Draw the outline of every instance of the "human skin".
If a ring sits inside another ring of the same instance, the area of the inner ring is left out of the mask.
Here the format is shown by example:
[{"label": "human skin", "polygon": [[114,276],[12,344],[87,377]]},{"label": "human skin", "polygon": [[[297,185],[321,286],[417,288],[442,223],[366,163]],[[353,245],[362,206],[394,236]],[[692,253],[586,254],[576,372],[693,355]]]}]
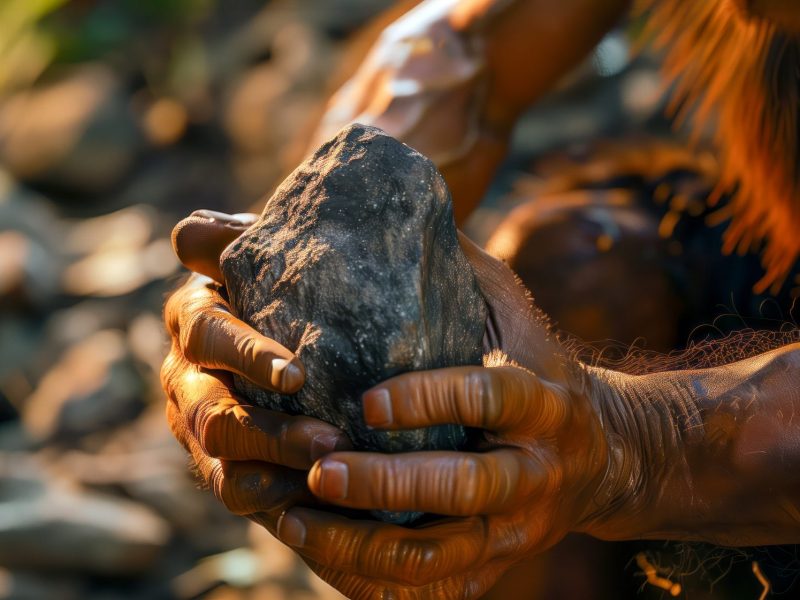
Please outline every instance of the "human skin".
[{"label": "human skin", "polygon": [[[478,421],[493,452],[388,456],[345,452],[350,442],[328,424],[247,406],[232,395],[226,370],[241,373],[266,388],[289,392],[302,384],[303,372],[289,350],[255,332],[227,312],[223,288],[196,275],[170,301],[165,312],[174,345],[161,374],[169,396],[168,417],[177,438],[188,448],[213,491],[234,513],[249,515],[292,546],[325,579],[353,598],[379,597],[386,590],[401,598],[477,598],[514,561],[550,546],[569,531],[582,531],[604,539],[700,539],[728,544],[775,543],[797,539],[794,408],[794,346],[721,369],[632,377],[573,364],[552,339],[507,271],[474,248],[465,247],[492,309],[487,346],[502,348],[519,367],[424,372],[387,385],[394,426],[407,424],[419,410],[427,410],[425,423]],[[457,216],[462,220],[479,199],[503,155],[514,118],[588,52],[625,9],[628,2],[524,2],[457,2],[430,21],[416,17],[405,22],[425,40],[432,31],[463,50],[441,56],[446,71],[453,57],[462,57],[453,86],[393,97],[409,87],[388,85],[405,72],[367,65],[355,77],[366,91],[370,76],[385,84],[386,96],[371,109],[346,113],[365,96],[334,97],[329,125],[354,119],[380,126],[438,160],[454,196]],[[196,215],[193,225],[180,224],[174,240],[182,261],[196,271],[218,279],[218,251],[247,226]],[[312,508],[318,502],[373,509],[421,510],[457,518],[415,530],[349,520]],[[380,393],[365,396],[366,419],[382,415]],[[449,138],[435,133],[437,121],[448,124],[444,132],[478,132]],[[528,65],[508,57],[544,57]],[[399,43],[388,35],[379,44]],[[478,101],[453,101],[465,95]]]},{"label": "human skin", "polygon": [[461,223],[477,205],[506,154],[511,131],[520,114],[550,89],[588,54],[631,4],[629,0],[571,0],[555,3],[548,0],[431,0],[424,2],[393,23],[382,33],[354,75],[330,100],[311,147],[316,147],[351,121],[379,127],[431,158],[445,177],[453,197],[456,222]]},{"label": "human skin", "polygon": [[[236,371],[269,388],[277,385],[269,366],[273,358],[292,355],[233,319],[216,283],[197,275],[167,306],[175,343],[163,373],[172,430],[194,457],[205,480],[229,509],[257,521],[293,548],[327,581],[352,598],[377,598],[389,590],[399,598],[467,598],[480,596],[514,562],[550,547],[569,532],[582,532],[603,539],[674,539],[737,546],[796,542],[800,537],[800,420],[800,345],[791,345],[742,361],[709,369],[673,371],[637,376],[578,364],[555,342],[509,270],[463,238],[462,243],[490,307],[486,346],[507,349],[491,368],[467,367],[408,373],[389,380],[363,394],[365,422],[377,428],[398,429],[453,422],[485,431],[479,451],[385,454],[348,451],[349,441],[334,427],[306,417],[292,417],[250,406],[234,396],[224,375],[195,366],[185,356],[208,367]],[[196,215],[175,234],[182,259],[203,270],[214,271],[207,240],[236,236],[236,229]],[[352,508],[428,512],[451,518],[415,529],[346,518],[324,510],[323,504]],[[194,302],[211,305],[198,324],[179,320],[183,307]]]}]

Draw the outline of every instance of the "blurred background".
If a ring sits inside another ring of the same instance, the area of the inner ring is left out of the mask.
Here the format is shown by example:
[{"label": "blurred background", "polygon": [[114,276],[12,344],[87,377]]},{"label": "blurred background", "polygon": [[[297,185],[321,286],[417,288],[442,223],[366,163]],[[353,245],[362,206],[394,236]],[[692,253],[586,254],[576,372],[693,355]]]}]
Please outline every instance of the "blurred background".
[{"label": "blurred background", "polygon": [[[171,226],[197,207],[232,212],[260,209],[261,200],[298,162],[330,93],[342,82],[381,25],[374,21],[392,0],[1,0],[0,5],[0,598],[52,599],[181,598],[333,599],[341,596],[311,575],[290,551],[244,519],[231,515],[194,480],[187,457],[167,429],[158,372],[167,345],[160,314],[165,297],[184,275],[170,248]],[[666,352],[746,327],[785,329],[798,290],[793,279],[778,297],[756,297],[748,291],[760,274],[757,257],[725,258],[718,253],[722,222],[703,203],[717,176],[716,159],[702,144],[689,148],[684,133],[663,117],[665,84],[658,75],[658,57],[645,52],[634,59],[630,47],[638,25],[630,23],[604,40],[591,58],[523,119],[515,133],[513,149],[482,206],[467,223],[468,234],[511,260],[523,245],[538,249],[537,260],[513,264],[555,323],[613,361],[634,341],[644,349]],[[686,598],[758,598],[761,588],[750,568],[759,559],[779,591],[792,598],[796,561],[794,548],[747,554],[652,544],[602,544],[574,537],[549,556],[522,566],[497,594],[510,598],[659,598],[667,592],[649,585],[634,557],[645,549],[667,577],[680,576]],[[703,276],[687,275],[686,265],[701,261]]]}]

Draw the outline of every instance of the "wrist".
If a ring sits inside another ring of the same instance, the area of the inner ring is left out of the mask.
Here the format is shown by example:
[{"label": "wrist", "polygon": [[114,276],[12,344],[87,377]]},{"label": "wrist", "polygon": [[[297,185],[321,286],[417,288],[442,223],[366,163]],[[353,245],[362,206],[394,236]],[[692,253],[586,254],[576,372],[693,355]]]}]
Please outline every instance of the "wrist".
[{"label": "wrist", "polygon": [[597,485],[579,530],[603,539],[668,539],[705,541],[726,545],[754,545],[795,541],[800,521],[795,507],[800,483],[796,467],[800,460],[796,440],[800,439],[800,427],[791,419],[800,404],[797,382],[799,345],[791,345],[741,361],[712,368],[661,372],[637,377],[607,370],[586,368],[587,390],[599,419],[608,448],[606,472]]},{"label": "wrist", "polygon": [[604,369],[586,367],[587,392],[600,422],[606,444],[606,468],[596,487],[591,501],[582,520],[581,531],[605,540],[675,537],[668,533],[675,528],[670,524],[674,498],[685,496],[681,493],[690,480],[684,449],[684,438],[699,418],[699,413],[689,393],[666,376],[636,376]]}]

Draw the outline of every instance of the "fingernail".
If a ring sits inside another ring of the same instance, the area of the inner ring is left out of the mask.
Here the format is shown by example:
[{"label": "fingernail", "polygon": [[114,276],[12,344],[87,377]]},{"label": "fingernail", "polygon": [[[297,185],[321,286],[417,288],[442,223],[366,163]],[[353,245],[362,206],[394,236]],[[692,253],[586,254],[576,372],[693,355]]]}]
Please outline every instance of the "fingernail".
[{"label": "fingernail", "polygon": [[306,536],[306,528],[301,520],[287,512],[285,512],[279,519],[277,527],[277,531],[279,539],[286,544],[293,547],[304,547]]},{"label": "fingernail", "polygon": [[252,224],[245,221],[238,215],[232,215],[220,212],[204,209],[193,211],[190,216],[198,217],[221,223],[226,226],[238,229],[246,229]]},{"label": "fingernail", "polygon": [[235,417],[239,423],[245,427],[253,427],[252,419],[251,415],[246,409],[239,405],[234,405],[232,411]]},{"label": "fingernail", "polygon": [[393,421],[393,414],[390,394],[388,390],[382,388],[380,389],[372,390],[364,394],[363,399],[363,407],[365,419],[368,425],[375,427],[379,427],[391,425]]},{"label": "fingernail", "polygon": [[348,490],[349,479],[348,466],[344,463],[336,461],[324,461],[320,466],[320,492],[323,497],[334,500],[346,498]]},{"label": "fingernail", "polygon": [[276,358],[271,361],[270,381],[273,387],[278,390],[284,392],[293,392],[301,386],[303,379],[303,375],[299,367],[294,362],[284,359]]},{"label": "fingernail", "polygon": [[244,225],[250,227],[258,221],[258,216],[252,213],[237,213],[232,215],[236,220],[240,222]]}]

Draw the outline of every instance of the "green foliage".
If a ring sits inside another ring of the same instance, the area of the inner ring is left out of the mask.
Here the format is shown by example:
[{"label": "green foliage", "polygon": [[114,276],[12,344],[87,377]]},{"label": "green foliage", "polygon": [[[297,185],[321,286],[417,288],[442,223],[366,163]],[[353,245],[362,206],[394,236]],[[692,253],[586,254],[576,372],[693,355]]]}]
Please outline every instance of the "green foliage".
[{"label": "green foliage", "polygon": [[54,0],[3,0],[0,4],[0,93],[30,85],[51,65],[99,60],[128,55],[131,50],[164,33],[166,38],[173,39],[176,34],[199,26],[210,15],[217,0],[84,0],[80,1]]},{"label": "green foliage", "polygon": [[42,18],[64,4],[67,0],[4,0],[0,5],[0,93],[12,88],[24,86],[34,81],[49,64],[55,53],[55,43],[51,36],[41,30],[38,26]]}]

